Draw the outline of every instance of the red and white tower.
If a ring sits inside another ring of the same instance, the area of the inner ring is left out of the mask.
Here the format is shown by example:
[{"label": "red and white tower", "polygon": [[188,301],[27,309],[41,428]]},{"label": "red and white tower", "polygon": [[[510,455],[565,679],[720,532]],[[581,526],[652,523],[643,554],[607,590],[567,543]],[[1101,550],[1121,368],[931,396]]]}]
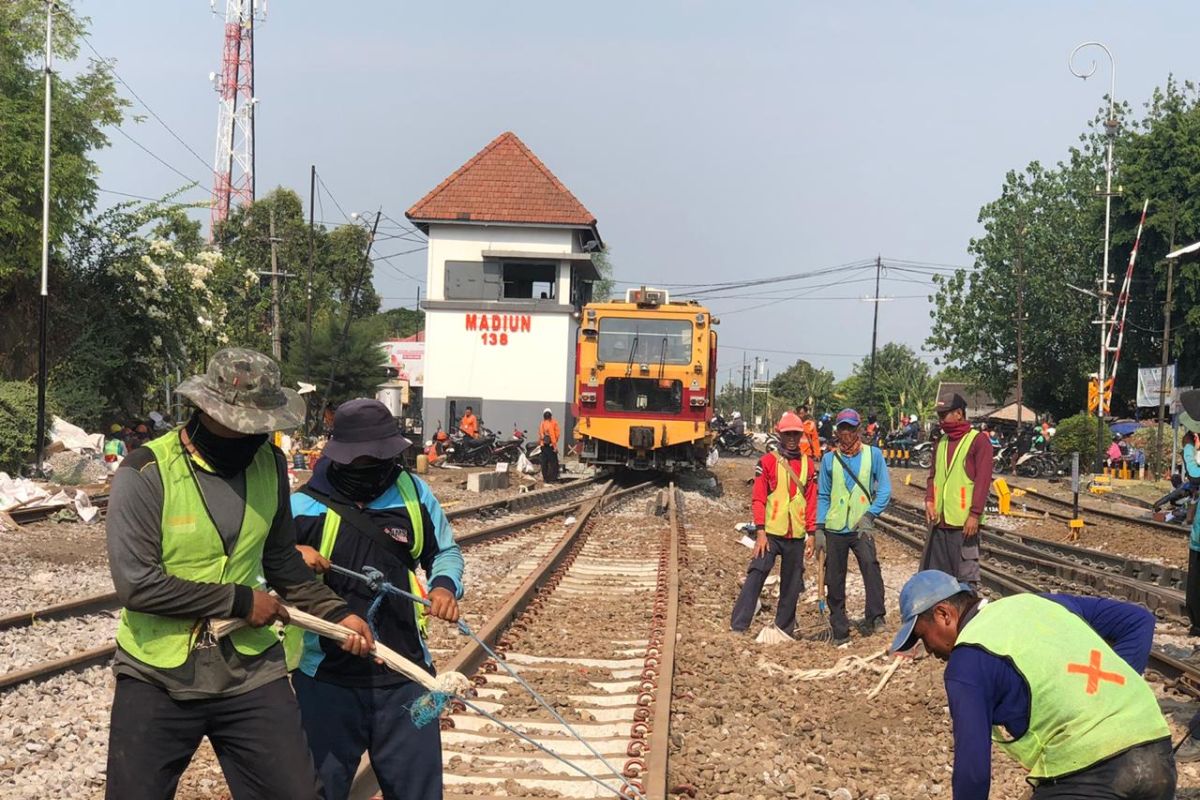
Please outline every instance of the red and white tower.
[{"label": "red and white tower", "polygon": [[227,218],[231,207],[237,204],[253,202],[255,194],[254,169],[254,72],[253,49],[254,23],[261,6],[265,7],[265,0],[226,0],[223,53],[221,72],[214,76],[215,88],[219,96],[219,106],[211,218],[212,229]]}]

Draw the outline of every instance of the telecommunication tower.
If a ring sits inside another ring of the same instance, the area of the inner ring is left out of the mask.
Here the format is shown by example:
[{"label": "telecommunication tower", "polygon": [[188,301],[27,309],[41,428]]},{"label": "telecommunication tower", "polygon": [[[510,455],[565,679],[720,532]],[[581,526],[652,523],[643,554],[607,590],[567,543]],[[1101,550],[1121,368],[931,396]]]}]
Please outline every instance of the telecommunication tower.
[{"label": "telecommunication tower", "polygon": [[[211,73],[210,78],[219,97],[219,106],[211,217],[212,228],[226,219],[233,205],[253,202],[255,194],[254,167],[254,111],[256,100],[254,93],[254,22],[265,17],[266,0],[226,0],[223,51],[221,73]],[[216,14],[216,0],[210,0],[210,5]]]}]

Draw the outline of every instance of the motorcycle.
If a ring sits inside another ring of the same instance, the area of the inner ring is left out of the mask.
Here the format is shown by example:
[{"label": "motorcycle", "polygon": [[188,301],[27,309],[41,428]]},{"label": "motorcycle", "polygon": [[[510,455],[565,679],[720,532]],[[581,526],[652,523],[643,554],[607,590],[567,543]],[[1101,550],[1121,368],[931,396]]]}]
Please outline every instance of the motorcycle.
[{"label": "motorcycle", "polygon": [[933,442],[927,441],[918,444],[911,448],[910,453],[910,457],[913,463],[920,469],[929,469],[933,462],[934,454],[934,449]]},{"label": "motorcycle", "polygon": [[719,432],[716,441],[716,446],[719,452],[726,455],[753,456],[757,451],[751,438],[745,433],[737,434],[730,428],[725,428]]},{"label": "motorcycle", "polygon": [[526,439],[526,431],[514,427],[511,439],[494,441],[489,463],[515,463],[521,453],[525,451]]},{"label": "motorcycle", "polygon": [[450,443],[446,450],[448,462],[462,465],[483,466],[492,463],[491,459],[496,437],[495,433],[485,428],[481,428],[480,436],[475,438],[467,438],[460,430],[450,435]]}]

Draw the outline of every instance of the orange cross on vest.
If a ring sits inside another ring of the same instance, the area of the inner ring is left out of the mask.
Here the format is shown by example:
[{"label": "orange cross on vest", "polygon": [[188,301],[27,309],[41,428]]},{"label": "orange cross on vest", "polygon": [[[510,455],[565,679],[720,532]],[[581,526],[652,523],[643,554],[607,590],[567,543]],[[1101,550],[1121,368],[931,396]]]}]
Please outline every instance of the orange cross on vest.
[{"label": "orange cross on vest", "polygon": [[1101,661],[1101,655],[1100,651],[1093,649],[1090,654],[1090,661],[1088,665],[1071,663],[1067,665],[1067,673],[1087,675],[1086,693],[1090,695],[1097,693],[1101,680],[1110,681],[1118,685],[1124,685],[1125,677],[1118,673],[1106,672],[1100,669]]}]

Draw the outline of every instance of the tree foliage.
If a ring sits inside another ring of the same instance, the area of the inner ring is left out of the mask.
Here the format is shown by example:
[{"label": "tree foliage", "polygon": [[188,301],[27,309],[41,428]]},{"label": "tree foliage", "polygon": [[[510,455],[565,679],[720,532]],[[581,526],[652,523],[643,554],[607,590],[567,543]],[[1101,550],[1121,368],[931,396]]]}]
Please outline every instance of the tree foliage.
[{"label": "tree foliage", "polygon": [[611,299],[615,286],[615,282],[613,278],[614,272],[610,257],[610,250],[606,248],[591,253],[591,260],[601,277],[598,281],[593,284],[592,293],[592,301],[601,302]]},{"label": "tree foliage", "polygon": [[[325,316],[315,323],[312,345],[312,371],[314,382],[318,384],[318,400],[329,386],[328,399],[336,404],[357,397],[373,397],[378,385],[386,380],[386,355],[381,346],[384,336],[384,325],[382,319],[374,318],[352,323],[343,345],[342,337],[343,327],[342,319]],[[284,379],[292,384],[304,378],[304,361],[302,348],[295,348],[284,366]]]},{"label": "tree foliage", "polygon": [[801,359],[791,366],[775,375],[771,380],[769,386],[770,395],[782,401],[790,409],[805,404],[815,411],[826,410],[832,406],[835,382],[835,376],[830,370],[815,367],[807,361]]},{"label": "tree foliage", "polygon": [[[42,63],[45,35],[45,4],[39,0],[8,0],[0,5],[0,308],[4,308],[4,324],[0,326],[0,376],[27,378],[36,372],[37,337],[29,334],[37,330],[42,234],[42,163],[44,78]],[[97,167],[90,154],[109,143],[103,127],[120,123],[126,102],[118,98],[108,66],[92,61],[70,78],[56,72],[52,77],[53,134],[51,138],[50,277],[51,292],[61,293],[69,264],[63,260],[62,247],[77,225],[95,207]],[[77,17],[68,3],[59,2],[52,46],[58,60],[77,56],[77,36],[86,28],[87,18]]]},{"label": "tree foliage", "polygon": [[424,328],[425,315],[423,311],[399,308],[385,310],[376,316],[383,322],[383,333],[385,338],[408,338]]},{"label": "tree foliage", "polygon": [[[0,382],[0,471],[19,474],[20,469],[32,459],[35,453],[37,395],[35,386],[29,382],[19,381]],[[53,406],[47,408],[45,430],[50,431],[50,418],[53,411]]]},{"label": "tree foliage", "polygon": [[1091,455],[1095,453],[1097,448],[1098,420],[1094,414],[1076,414],[1060,421],[1056,427],[1055,434],[1051,441],[1051,448],[1057,452],[1065,454],[1076,452],[1081,453],[1081,465],[1086,466],[1091,462]]},{"label": "tree foliage", "polygon": [[[1104,200],[1094,192],[1104,181],[1105,141],[1099,116],[1061,161],[1049,168],[1037,162],[1006,175],[999,196],[979,211],[984,234],[969,243],[975,267],[937,280],[929,344],[994,396],[1004,396],[1015,382],[1016,283],[1024,278],[1024,391],[1026,404],[1064,417],[1083,406],[1088,376],[1099,368],[1096,301],[1070,289],[1068,284],[1094,291],[1103,261]],[[1200,239],[1200,98],[1194,85],[1169,78],[1164,89],[1156,89],[1138,120],[1127,106],[1117,109],[1122,123],[1114,147],[1114,186],[1124,186],[1124,196],[1114,198],[1109,262],[1114,294],[1119,293],[1144,199],[1150,199],[1149,213],[1137,261],[1116,388],[1115,413],[1125,412],[1133,398],[1137,367],[1158,365],[1166,284],[1165,255],[1172,246]],[[1180,362],[1180,384],[1200,381],[1200,265],[1193,261],[1180,264],[1175,276],[1173,356]]]},{"label": "tree foliage", "polygon": [[882,422],[895,426],[902,415],[916,415],[922,419],[932,418],[939,378],[932,373],[929,367],[910,346],[890,341],[877,349],[876,356],[874,390],[873,397],[871,390],[871,361],[869,356],[854,365],[850,376],[838,384],[835,392],[836,400],[842,405],[855,408],[862,414],[875,413]]}]

